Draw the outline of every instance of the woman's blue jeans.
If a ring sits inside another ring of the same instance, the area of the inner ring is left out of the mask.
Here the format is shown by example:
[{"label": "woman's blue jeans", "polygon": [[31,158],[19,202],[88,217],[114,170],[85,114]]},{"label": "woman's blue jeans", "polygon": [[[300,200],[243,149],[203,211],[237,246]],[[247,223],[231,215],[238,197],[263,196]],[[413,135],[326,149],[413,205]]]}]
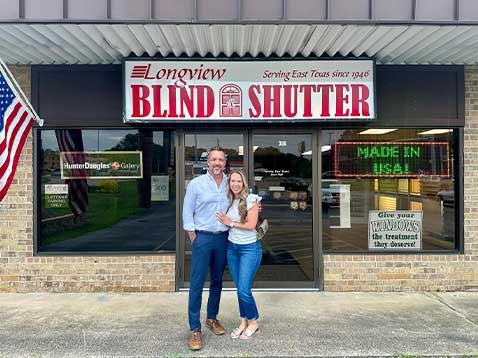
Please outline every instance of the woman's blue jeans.
[{"label": "woman's blue jeans", "polygon": [[240,313],[240,317],[249,320],[255,320],[259,318],[259,315],[255,301],[251,290],[255,275],[260,265],[262,254],[262,249],[260,241],[249,244],[235,244],[229,241],[227,251],[227,257],[229,269],[237,288],[237,293]]}]

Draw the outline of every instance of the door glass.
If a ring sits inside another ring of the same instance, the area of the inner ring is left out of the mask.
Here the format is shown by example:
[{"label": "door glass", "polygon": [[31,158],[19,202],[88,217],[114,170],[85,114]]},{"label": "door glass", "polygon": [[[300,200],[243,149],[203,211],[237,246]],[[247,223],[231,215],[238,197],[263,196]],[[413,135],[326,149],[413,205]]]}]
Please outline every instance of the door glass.
[{"label": "door glass", "polygon": [[296,282],[313,281],[313,224],[312,195],[313,191],[312,176],[312,135],[289,135],[276,134],[272,135],[253,135],[254,164],[253,191],[262,197],[263,206],[261,215],[269,221],[269,230],[262,241],[263,253],[262,262],[256,277],[256,286],[260,286],[260,281],[281,281]]},{"label": "door glass", "polygon": [[[209,149],[214,146],[219,146],[223,148],[226,154],[226,163],[225,172],[227,175],[230,170],[235,169],[244,170],[244,139],[242,134],[199,133],[186,133],[185,138],[185,189],[189,181],[198,176],[207,173],[207,158]],[[184,254],[184,274],[183,281],[187,287],[190,278],[191,250],[191,242],[184,236],[185,247]],[[226,269],[224,277],[224,281],[231,281],[230,276]]]}]

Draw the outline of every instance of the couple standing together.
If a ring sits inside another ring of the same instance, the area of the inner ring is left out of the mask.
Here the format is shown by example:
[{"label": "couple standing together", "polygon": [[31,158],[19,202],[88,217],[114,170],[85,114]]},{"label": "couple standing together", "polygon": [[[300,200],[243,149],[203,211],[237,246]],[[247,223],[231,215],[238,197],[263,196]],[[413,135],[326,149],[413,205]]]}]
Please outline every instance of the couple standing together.
[{"label": "couple standing together", "polygon": [[262,255],[261,243],[257,239],[256,225],[258,220],[259,210],[256,195],[250,194],[244,174],[239,171],[232,171],[227,177],[224,173],[226,161],[224,149],[214,146],[208,153],[208,172],[192,180],[187,187],[183,208],[183,226],[191,242],[192,248],[188,314],[190,330],[188,339],[189,349],[198,350],[202,348],[202,340],[200,316],[203,290],[207,274],[210,268],[210,287],[205,324],[217,335],[223,335],[226,331],[217,319],[222,288],[222,279],[227,261],[231,275],[236,285],[241,323],[230,334],[233,339],[250,339],[258,328],[257,320],[259,316],[256,304],[251,290],[254,277],[259,267]]}]

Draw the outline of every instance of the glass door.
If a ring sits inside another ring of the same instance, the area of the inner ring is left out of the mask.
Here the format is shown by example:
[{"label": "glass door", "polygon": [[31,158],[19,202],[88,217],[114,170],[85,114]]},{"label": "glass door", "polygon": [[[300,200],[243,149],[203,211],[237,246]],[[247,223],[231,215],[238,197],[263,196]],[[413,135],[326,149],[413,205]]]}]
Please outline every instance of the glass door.
[{"label": "glass door", "polygon": [[[207,173],[208,168],[207,164],[208,152],[211,147],[216,146],[220,146],[225,150],[226,156],[226,162],[225,173],[227,174],[233,169],[244,170],[245,166],[244,153],[248,153],[245,150],[245,134],[240,132],[231,133],[197,132],[184,134],[184,192],[181,198],[181,205],[188,182],[198,176]],[[190,240],[186,237],[186,233],[180,227],[180,256],[179,261],[181,266],[180,273],[180,287],[189,287],[191,264],[191,254],[192,250]],[[230,275],[226,267],[224,279],[225,286],[231,286],[226,283],[231,281]]]},{"label": "glass door", "polygon": [[312,134],[256,134],[252,134],[253,169],[250,173],[253,191],[262,197],[263,206],[261,215],[269,221],[269,231],[262,240],[263,251],[262,262],[256,278],[255,287],[315,287],[314,268],[313,222],[313,190],[317,190],[313,184]]},{"label": "glass door", "polygon": [[[312,173],[318,170],[318,165],[313,165],[313,133],[289,134],[276,131],[264,133],[252,130],[244,131],[237,130],[229,132],[185,132],[178,153],[182,153],[182,173],[179,180],[182,185],[179,208],[182,208],[182,203],[187,185],[192,178],[207,173],[207,160],[208,150],[213,146],[221,146],[226,152],[226,174],[233,169],[242,169],[248,178],[250,190],[262,197],[262,216],[269,221],[269,230],[262,242],[263,251],[262,262],[254,283],[255,288],[316,288],[318,279],[315,268],[318,261],[318,245],[314,245],[314,237],[318,235],[318,229],[313,230],[317,223],[313,218],[318,216],[313,200],[316,188],[312,181],[319,176]],[[178,227],[179,232],[178,271],[179,287],[185,288],[189,287],[191,263],[191,245],[182,227]],[[227,266],[224,276],[224,287],[234,288]]]}]

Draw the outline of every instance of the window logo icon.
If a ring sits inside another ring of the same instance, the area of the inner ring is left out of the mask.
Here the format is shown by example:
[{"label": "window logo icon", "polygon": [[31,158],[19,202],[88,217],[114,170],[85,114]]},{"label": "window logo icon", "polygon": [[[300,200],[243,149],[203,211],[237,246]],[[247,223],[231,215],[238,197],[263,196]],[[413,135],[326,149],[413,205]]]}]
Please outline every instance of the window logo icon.
[{"label": "window logo icon", "polygon": [[220,117],[242,117],[242,91],[240,87],[236,85],[232,84],[225,84],[220,90]]}]

